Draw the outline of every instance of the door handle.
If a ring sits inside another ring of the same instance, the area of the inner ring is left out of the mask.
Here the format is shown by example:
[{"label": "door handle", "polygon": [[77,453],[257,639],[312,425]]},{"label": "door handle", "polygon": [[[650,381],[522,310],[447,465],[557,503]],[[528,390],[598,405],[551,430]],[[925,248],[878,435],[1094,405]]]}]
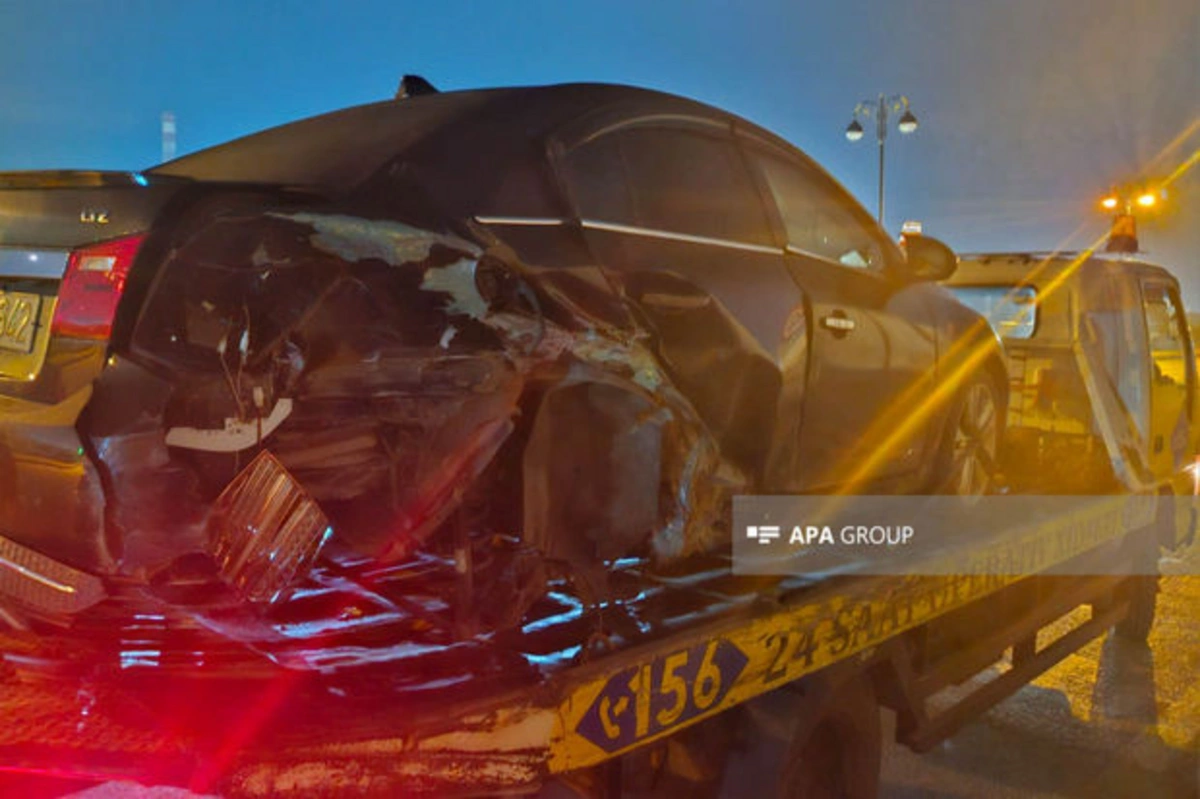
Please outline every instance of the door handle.
[{"label": "door handle", "polygon": [[847,316],[844,311],[837,309],[820,319],[822,326],[831,331],[835,336],[842,337],[853,331],[857,326],[855,321]]}]

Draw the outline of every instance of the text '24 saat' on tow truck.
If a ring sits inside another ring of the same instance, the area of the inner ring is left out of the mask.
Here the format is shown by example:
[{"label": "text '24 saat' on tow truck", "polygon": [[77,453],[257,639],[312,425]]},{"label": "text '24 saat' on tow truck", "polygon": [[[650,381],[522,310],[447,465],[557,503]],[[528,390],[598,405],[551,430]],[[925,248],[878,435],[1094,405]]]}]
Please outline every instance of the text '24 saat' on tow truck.
[{"label": "text '24 saat' on tow truck", "polygon": [[[901,739],[924,749],[1092,636],[1127,617],[1140,595],[1132,570],[1191,520],[1117,497],[990,541],[963,534],[892,576],[857,565],[777,576],[736,573],[729,562],[732,497],[745,494],[982,493],[1016,462],[1002,423],[1024,406],[1008,392],[1010,361],[986,322],[932,283],[953,275],[956,258],[936,240],[912,236],[902,253],[838,184],[794,147],[746,121],[692,101],[628,87],[581,85],[442,93],[410,80],[403,100],[354,108],[273,129],[139,173],[47,172],[0,175],[0,569],[2,770],[89,779],[128,778],[232,794],[353,793],[660,795],[720,790],[770,756],[770,790],[789,796],[874,794],[878,773],[880,704],[897,709]],[[1072,351],[1095,423],[1080,430],[1120,491],[1153,497],[1172,482],[1129,467],[1139,429],[1103,374],[1091,336]],[[932,696],[1008,653],[1012,669],[948,709],[930,710]],[[1035,631],[1078,605],[1092,605],[1093,620],[1039,649]],[[1187,417],[1194,418],[1195,369],[1184,367]],[[1064,567],[1083,577],[1029,576]]]}]

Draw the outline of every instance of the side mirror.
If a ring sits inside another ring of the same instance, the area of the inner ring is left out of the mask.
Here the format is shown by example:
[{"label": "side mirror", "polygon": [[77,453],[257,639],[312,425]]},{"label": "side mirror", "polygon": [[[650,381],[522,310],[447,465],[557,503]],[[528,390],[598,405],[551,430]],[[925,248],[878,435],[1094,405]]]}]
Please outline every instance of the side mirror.
[{"label": "side mirror", "polygon": [[950,277],[957,269],[958,259],[955,253],[944,243],[934,238],[918,234],[908,233],[901,237],[901,247],[907,257],[902,270],[906,278],[916,281],[941,281]]}]

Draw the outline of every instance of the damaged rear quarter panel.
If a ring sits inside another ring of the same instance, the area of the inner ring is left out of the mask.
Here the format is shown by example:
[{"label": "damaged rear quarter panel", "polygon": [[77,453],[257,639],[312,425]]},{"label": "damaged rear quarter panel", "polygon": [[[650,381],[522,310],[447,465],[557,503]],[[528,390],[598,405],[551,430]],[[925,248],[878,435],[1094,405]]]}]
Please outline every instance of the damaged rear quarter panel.
[{"label": "damaged rear quarter panel", "polygon": [[[572,536],[582,536],[581,560],[617,557],[650,541],[657,556],[669,559],[704,550],[720,540],[721,499],[741,478],[725,468],[708,428],[669,378],[602,278],[532,269],[453,234],[422,230],[398,222],[335,214],[264,211],[216,218],[167,255],[134,333],[131,352],[154,370],[120,364],[100,382],[102,399],[88,424],[92,444],[108,477],[110,525],[123,543],[125,573],[149,575],[181,555],[211,547],[205,522],[209,505],[259,449],[267,448],[327,512],[339,541],[382,561],[409,558],[461,503],[515,430],[521,413],[537,411],[535,446],[524,457],[524,481],[545,490],[525,495],[524,533],[550,557],[579,552]],[[558,449],[581,424],[601,437],[567,470]],[[583,485],[592,485],[594,517],[586,530],[572,522],[571,505],[545,498],[577,496]],[[531,380],[550,404],[524,407]],[[603,402],[573,400],[544,388],[556,386]],[[478,268],[490,258],[485,297]],[[121,406],[120,397],[132,392],[142,403]]]}]

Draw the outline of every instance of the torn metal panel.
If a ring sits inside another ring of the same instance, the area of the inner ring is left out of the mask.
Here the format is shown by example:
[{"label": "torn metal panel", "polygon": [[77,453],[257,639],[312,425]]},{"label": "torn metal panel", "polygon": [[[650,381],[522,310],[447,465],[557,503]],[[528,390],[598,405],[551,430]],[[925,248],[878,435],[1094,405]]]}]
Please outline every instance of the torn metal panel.
[{"label": "torn metal panel", "polygon": [[178,558],[207,550],[205,523],[207,515],[207,498],[194,470],[170,454],[162,430],[131,430],[91,439],[96,455],[106,475],[106,514],[107,534],[120,554],[120,573],[145,579]]},{"label": "torn metal panel", "polygon": [[482,296],[476,284],[476,261],[463,259],[445,266],[427,269],[421,286],[422,290],[443,292],[450,295],[451,300],[446,307],[447,312],[481,318],[489,311],[489,304]]},{"label": "torn metal panel", "polygon": [[723,551],[729,544],[732,496],[749,490],[750,482],[746,475],[721,457],[716,444],[711,437],[693,427],[677,426],[669,430],[670,436],[663,491],[671,498],[671,513],[652,536],[652,550],[661,562],[677,561],[694,555]]},{"label": "torn metal panel", "polygon": [[104,527],[97,532],[117,559],[120,573],[145,579],[178,558],[191,553],[202,553],[208,548],[205,527],[208,501],[193,467],[172,456],[165,440],[164,415],[174,393],[170,383],[126,358],[113,358],[95,384],[93,397],[79,423],[104,484]]},{"label": "torn metal panel", "polygon": [[[650,394],[636,379],[626,382],[592,365],[582,366],[549,392],[541,405],[524,456],[524,535],[551,558],[568,563],[594,601],[606,592],[608,561],[646,549],[657,561],[666,562],[713,550],[728,541],[727,506],[733,494],[747,485],[741,473],[723,462],[710,434],[686,402],[649,363],[636,357],[621,362],[632,377],[641,373],[658,391]],[[607,364],[614,351],[608,348],[599,362]],[[585,355],[597,350],[583,347]]]},{"label": "torn metal panel", "polygon": [[311,240],[315,247],[351,263],[372,259],[378,259],[395,266],[422,261],[429,257],[432,247],[437,244],[475,256],[482,254],[478,246],[456,236],[436,233],[389,220],[373,220],[351,216],[310,213],[275,214],[276,216],[311,226],[315,232]]},{"label": "torn metal panel", "polygon": [[643,545],[656,528],[661,517],[659,502],[662,467],[662,426],[666,417],[648,398],[604,383],[580,383],[551,390],[541,405],[524,457],[524,536],[550,558],[567,563],[586,585],[590,600],[604,595],[606,562]]}]

